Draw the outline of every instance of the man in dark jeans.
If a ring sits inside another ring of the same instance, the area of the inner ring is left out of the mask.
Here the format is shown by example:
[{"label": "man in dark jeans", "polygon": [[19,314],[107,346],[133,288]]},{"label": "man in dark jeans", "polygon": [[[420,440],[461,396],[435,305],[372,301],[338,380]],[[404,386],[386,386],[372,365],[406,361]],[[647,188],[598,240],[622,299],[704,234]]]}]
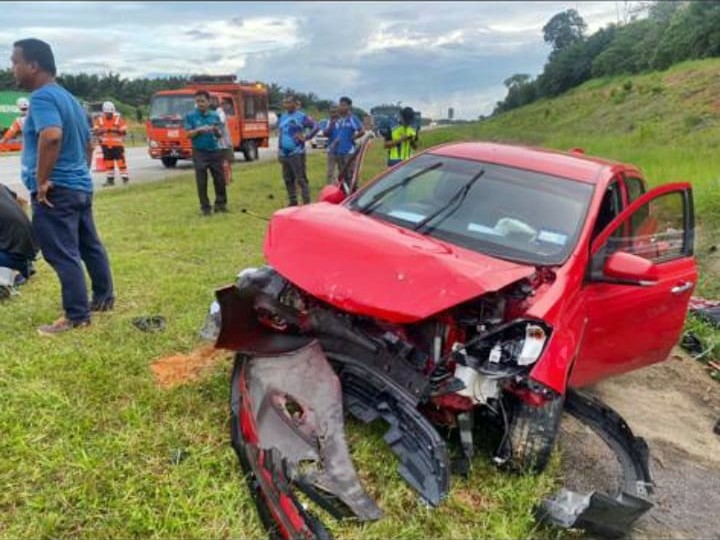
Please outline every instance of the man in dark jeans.
[{"label": "man in dark jeans", "polygon": [[298,109],[299,101],[293,96],[286,96],[282,102],[286,112],[281,116],[278,122],[278,158],[282,165],[283,180],[287,189],[289,206],[297,206],[297,187],[300,187],[301,195],[304,204],[308,204],[310,200],[310,194],[306,171],[305,141],[312,139],[319,129],[318,124],[309,116]]},{"label": "man in dark jeans", "polygon": [[30,276],[33,261],[38,251],[33,237],[31,223],[27,216],[18,202],[16,194],[5,186],[0,185],[0,267],[9,268],[18,272],[21,277],[15,276],[15,285],[19,284]]},{"label": "man in dark jeans", "polygon": [[[56,69],[53,52],[47,43],[36,39],[25,39],[15,42],[11,58],[14,77],[19,86],[30,91],[30,110],[25,124],[22,159],[22,179],[31,196],[34,234],[45,259],[58,274],[62,291],[62,300],[65,316],[52,323],[38,328],[40,335],[53,335],[90,324],[91,311],[109,311],[114,305],[113,283],[107,253],[97,234],[92,213],[93,186],[89,166],[93,150],[87,117],[79,103],[70,93],[55,82]],[[92,301],[88,302],[88,294],[82,262],[88,270],[92,284]]]},{"label": "man in dark jeans", "polygon": [[215,212],[227,212],[227,204],[226,187],[223,166],[225,152],[221,147],[220,140],[222,136],[221,120],[217,113],[210,109],[210,94],[204,90],[198,90],[195,95],[196,109],[186,115],[184,125],[187,135],[192,139],[193,157],[198,195],[200,201],[202,216],[211,216],[211,207],[207,192],[208,168],[212,175],[215,193],[215,199],[214,208]]}]

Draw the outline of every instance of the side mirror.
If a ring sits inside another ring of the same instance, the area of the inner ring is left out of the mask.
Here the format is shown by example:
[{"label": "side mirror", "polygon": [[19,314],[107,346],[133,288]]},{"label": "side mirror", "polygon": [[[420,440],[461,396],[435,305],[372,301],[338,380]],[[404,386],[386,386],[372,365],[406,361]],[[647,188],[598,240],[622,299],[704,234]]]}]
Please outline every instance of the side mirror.
[{"label": "side mirror", "polygon": [[339,204],[345,200],[346,196],[343,190],[339,187],[335,185],[325,185],[320,192],[318,200],[321,202],[326,202],[332,204]]},{"label": "side mirror", "polygon": [[628,284],[647,286],[655,284],[658,280],[658,273],[656,265],[651,261],[633,254],[617,251],[608,257],[605,262],[603,268],[603,277],[615,281]]}]

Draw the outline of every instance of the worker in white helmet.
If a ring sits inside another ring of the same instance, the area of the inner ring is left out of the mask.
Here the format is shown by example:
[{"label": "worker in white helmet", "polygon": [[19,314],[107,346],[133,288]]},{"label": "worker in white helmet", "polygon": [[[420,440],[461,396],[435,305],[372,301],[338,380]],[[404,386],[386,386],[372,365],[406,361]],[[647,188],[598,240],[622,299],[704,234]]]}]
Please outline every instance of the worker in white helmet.
[{"label": "worker in white helmet", "polygon": [[106,181],[104,186],[113,186],[115,182],[115,166],[116,162],[121,175],[123,183],[129,182],[129,178],[127,166],[125,159],[123,139],[127,132],[127,123],[116,111],[114,104],[110,101],[105,101],[102,105],[102,115],[97,117],[94,122],[93,130],[93,134],[98,137],[101,146],[106,173]]},{"label": "worker in white helmet", "polygon": [[29,103],[28,99],[24,97],[19,97],[16,102],[16,105],[21,115],[15,119],[10,127],[0,139],[0,144],[4,144],[16,138],[19,138],[22,134],[24,123],[26,119],[29,108]]}]

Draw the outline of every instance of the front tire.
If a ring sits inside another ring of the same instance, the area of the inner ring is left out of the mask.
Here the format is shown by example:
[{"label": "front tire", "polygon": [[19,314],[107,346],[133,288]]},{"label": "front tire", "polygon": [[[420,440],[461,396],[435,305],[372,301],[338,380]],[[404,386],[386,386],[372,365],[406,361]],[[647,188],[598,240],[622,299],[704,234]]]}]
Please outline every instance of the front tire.
[{"label": "front tire", "polygon": [[511,418],[506,438],[506,447],[505,452],[509,453],[509,464],[511,468],[522,473],[541,473],[548,465],[558,434],[564,408],[564,396],[560,396],[547,402],[541,406],[533,406],[515,398],[512,403]]},{"label": "front tire", "polygon": [[167,168],[173,168],[177,165],[178,158],[170,157],[162,157],[161,160],[162,164]]}]

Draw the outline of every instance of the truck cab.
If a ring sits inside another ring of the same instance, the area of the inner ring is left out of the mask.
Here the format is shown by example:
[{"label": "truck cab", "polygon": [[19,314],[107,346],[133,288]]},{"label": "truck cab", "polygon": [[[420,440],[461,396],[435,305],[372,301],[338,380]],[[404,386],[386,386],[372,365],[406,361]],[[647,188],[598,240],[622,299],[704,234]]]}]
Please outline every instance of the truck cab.
[{"label": "truck cab", "polygon": [[246,161],[255,161],[258,156],[258,148],[269,146],[268,97],[267,89],[262,83],[237,82],[234,75],[226,76],[191,76],[191,83],[185,87],[177,90],[167,90],[156,92],[151,99],[150,114],[146,124],[146,133],[149,146],[148,150],[151,158],[161,160],[165,167],[174,167],[179,159],[192,159],[191,142],[183,127],[186,114],[192,111],[195,106],[195,93],[199,90],[206,90],[210,93],[211,101],[223,108],[226,115],[228,131],[232,140],[233,150],[242,152]]}]

